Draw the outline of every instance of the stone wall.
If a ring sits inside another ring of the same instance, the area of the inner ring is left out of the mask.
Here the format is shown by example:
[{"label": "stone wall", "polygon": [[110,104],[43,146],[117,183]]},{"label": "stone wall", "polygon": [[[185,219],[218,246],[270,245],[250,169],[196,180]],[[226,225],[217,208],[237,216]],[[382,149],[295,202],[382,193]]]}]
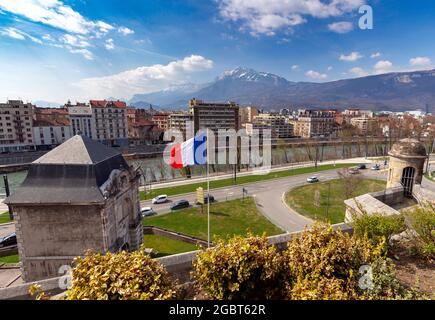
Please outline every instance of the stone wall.
[{"label": "stone wall", "polygon": [[92,248],[95,250],[103,250],[103,233],[100,214],[101,209],[97,206],[22,206],[16,205],[14,208],[15,229],[17,234],[18,246],[18,252],[20,257],[22,276],[25,281],[31,281],[56,276],[58,271],[58,266],[66,264],[66,260],[71,260],[64,257],[73,257],[82,254],[85,250]]},{"label": "stone wall", "polygon": [[[192,270],[192,263],[196,258],[199,251],[194,251],[160,258],[156,259],[165,266],[171,276],[176,279],[182,284],[192,280],[190,278],[190,273]],[[0,299],[29,299],[28,293],[28,288],[31,283],[27,283],[21,285],[0,289]],[[270,244],[275,245],[280,250],[284,250],[291,239],[295,237],[299,237],[302,231],[268,237]],[[36,282],[33,282],[41,285],[43,290],[49,293],[59,293],[59,281],[62,279],[58,277],[50,279]],[[348,225],[344,223],[333,225],[334,230],[340,229],[347,233],[352,233],[353,229]]]},{"label": "stone wall", "polygon": [[386,215],[396,215],[400,213],[391,207],[391,206],[399,203],[403,201],[404,197],[404,192],[403,187],[399,186],[394,187],[384,191],[371,193],[362,195],[352,199],[348,199],[344,201],[346,208],[345,218],[345,222],[350,223],[353,219],[353,214],[361,214],[364,212],[368,214],[372,214],[379,213]]},{"label": "stone wall", "polygon": [[144,226],[143,231],[144,234],[151,234],[158,235],[171,239],[188,243],[201,246],[203,247],[207,247],[207,241],[180,233],[153,226]]}]

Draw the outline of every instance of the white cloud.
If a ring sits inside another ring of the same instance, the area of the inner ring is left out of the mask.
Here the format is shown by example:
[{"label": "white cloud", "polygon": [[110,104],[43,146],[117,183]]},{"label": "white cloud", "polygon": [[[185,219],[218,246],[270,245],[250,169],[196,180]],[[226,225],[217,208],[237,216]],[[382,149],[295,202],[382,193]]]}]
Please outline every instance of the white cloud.
[{"label": "white cloud", "polygon": [[377,74],[387,73],[393,71],[393,63],[387,60],[380,60],[382,61],[378,61],[374,66],[374,72]]},{"label": "white cloud", "polygon": [[352,52],[348,55],[343,55],[345,54],[340,55],[339,60],[349,62],[354,62],[362,58],[363,56],[358,52]]},{"label": "white cloud", "polygon": [[298,69],[299,67],[299,65],[292,65],[291,69],[294,70]]},{"label": "white cloud", "polygon": [[325,74],[323,74],[313,70],[309,70],[305,75],[310,78],[315,79],[321,80],[322,79],[326,79],[328,76]]},{"label": "white cloud", "polygon": [[409,62],[411,66],[430,66],[432,63],[430,58],[428,57],[415,57],[410,59]]},{"label": "white cloud", "polygon": [[93,60],[94,58],[92,52],[86,49],[75,49],[71,48],[69,51],[72,53],[77,54],[81,54],[85,59],[89,60]]},{"label": "white cloud", "polygon": [[132,30],[126,27],[120,27],[119,29],[118,27],[118,32],[124,35],[125,36],[136,33]]},{"label": "white cloud", "polygon": [[338,22],[332,23],[328,25],[328,29],[331,31],[342,34],[347,33],[353,30],[353,25],[351,22],[341,21],[343,22]]},{"label": "white cloud", "polygon": [[364,77],[370,75],[368,74],[370,73],[365,70],[359,67],[355,67],[351,69],[350,68],[349,73],[350,73],[357,76],[358,77]]},{"label": "white cloud", "polygon": [[97,97],[103,98],[109,96],[131,96],[137,93],[146,93],[163,89],[174,83],[179,83],[186,82],[190,74],[213,68],[213,61],[207,59],[198,55],[192,55],[181,60],[173,61],[165,65],[158,64],[149,66],[144,66],[109,76],[89,78],[81,80],[77,85],[90,94]]},{"label": "white cloud", "polygon": [[115,48],[114,40],[112,39],[107,39],[105,44],[105,48],[108,50],[114,50]]},{"label": "white cloud", "polygon": [[328,66],[327,69],[327,71],[329,71],[333,70],[333,67],[332,66]]},{"label": "white cloud", "polygon": [[39,39],[27,33],[12,27],[7,27],[9,28],[0,29],[0,35],[9,37],[14,39],[21,40],[29,39],[34,42],[40,44],[42,44],[42,41]]},{"label": "white cloud", "polygon": [[75,36],[68,34],[64,34],[59,40],[64,43],[71,46],[75,47],[84,48],[91,46],[89,42],[85,40],[85,38],[79,36]]},{"label": "white cloud", "polygon": [[249,30],[251,34],[255,35],[259,34],[272,35],[278,30],[302,24],[307,21],[304,16],[319,18],[338,17],[350,12],[360,7],[366,1],[362,0],[335,0],[325,3],[319,0],[289,0],[285,1],[281,0],[217,0],[219,3],[219,8],[220,14],[224,19],[241,22],[242,28]]},{"label": "white cloud", "polygon": [[370,58],[374,59],[377,58],[378,58],[382,55],[381,54],[380,52],[377,52],[372,54],[371,53]]},{"label": "white cloud", "polygon": [[0,30],[0,34],[4,36],[7,36],[14,39],[21,40],[25,40],[25,38],[17,29],[13,28],[6,28],[2,30]]},{"label": "white cloud", "polygon": [[75,11],[69,6],[58,0],[4,0],[0,0],[0,9],[18,15],[22,16],[30,20],[44,24],[72,33],[85,35],[94,32],[106,33],[114,27],[102,21],[92,21],[85,18],[79,13]]}]

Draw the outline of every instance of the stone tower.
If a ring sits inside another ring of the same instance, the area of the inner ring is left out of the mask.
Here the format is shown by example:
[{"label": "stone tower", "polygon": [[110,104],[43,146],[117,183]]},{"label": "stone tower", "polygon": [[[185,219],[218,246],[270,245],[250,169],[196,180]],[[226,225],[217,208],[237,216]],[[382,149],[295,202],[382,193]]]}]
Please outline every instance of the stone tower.
[{"label": "stone tower", "polygon": [[412,196],[412,191],[414,184],[421,184],[425,160],[427,159],[427,154],[424,146],[419,140],[407,138],[401,140],[395,144],[394,144],[389,153],[390,157],[390,162],[387,186],[389,188],[399,185],[403,185],[406,196]]},{"label": "stone tower", "polygon": [[128,165],[120,153],[84,136],[76,135],[32,163],[25,181],[5,202],[13,207],[15,226],[23,280],[27,282],[47,278],[59,276],[59,268],[64,265],[70,265],[74,257],[83,255],[86,250],[101,252],[117,252],[121,250],[135,250],[139,248],[143,239],[142,221],[139,202],[139,173]]}]

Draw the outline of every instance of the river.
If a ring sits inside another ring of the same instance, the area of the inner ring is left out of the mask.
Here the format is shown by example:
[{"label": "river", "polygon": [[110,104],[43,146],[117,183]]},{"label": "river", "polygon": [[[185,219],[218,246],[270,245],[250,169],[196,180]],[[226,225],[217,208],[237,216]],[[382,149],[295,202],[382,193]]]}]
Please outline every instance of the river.
[{"label": "river", "polygon": [[[174,170],[163,161],[162,157],[150,158],[144,159],[128,160],[129,164],[133,165],[142,169],[143,174],[142,185],[154,182],[171,180],[182,177],[187,173],[179,170]],[[280,147],[272,149],[272,165],[276,166],[310,161],[314,161],[316,152],[315,147],[306,145],[301,147]],[[349,145],[341,145],[318,147],[318,159],[323,161],[330,160],[365,156],[365,145],[356,143]],[[7,174],[11,193],[19,187],[27,175],[27,171],[21,171]],[[386,155],[388,151],[388,146],[382,143],[368,144],[368,156],[373,157]],[[224,173],[232,172],[233,167],[228,165],[215,165],[211,167],[211,174]],[[192,177],[205,174],[205,166],[195,166],[191,172]],[[0,199],[5,197],[4,183],[0,180]],[[246,167],[241,170],[249,169]]]}]

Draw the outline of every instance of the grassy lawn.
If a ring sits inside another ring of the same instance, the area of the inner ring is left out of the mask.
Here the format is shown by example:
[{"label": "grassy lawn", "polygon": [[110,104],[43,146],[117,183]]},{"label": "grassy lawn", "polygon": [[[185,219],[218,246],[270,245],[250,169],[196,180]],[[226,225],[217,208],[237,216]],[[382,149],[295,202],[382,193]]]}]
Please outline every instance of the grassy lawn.
[{"label": "grassy lawn", "polygon": [[[313,219],[329,220],[332,224],[344,222],[345,214],[345,206],[343,201],[346,200],[346,196],[343,190],[344,186],[343,182],[339,179],[326,182],[308,185],[296,188],[286,194],[286,200],[289,205],[301,214]],[[385,190],[386,183],[385,181],[366,179],[362,179],[359,184],[357,189],[352,196],[355,197],[370,192]],[[320,207],[316,207],[314,204],[314,195],[316,190],[319,190],[320,194]],[[329,207],[327,215],[326,211],[328,202],[328,194],[329,185],[330,183]]]},{"label": "grassy lawn", "polygon": [[9,223],[7,222],[12,222],[12,221],[9,216],[9,212],[8,211],[4,211],[6,212],[0,213],[0,224]]},{"label": "grassy lawn", "polygon": [[[264,232],[268,235],[274,235],[284,233],[284,232],[267,220],[258,210],[252,198],[242,199],[224,202],[211,203],[210,210],[211,237],[212,241],[215,237],[226,239],[234,235],[245,235],[248,230],[254,234],[260,235]],[[160,227],[170,230],[182,233],[206,240],[207,238],[207,217],[206,213],[202,214],[200,208],[188,208],[172,213],[160,216],[145,218],[143,221],[144,225]]]},{"label": "grassy lawn", "polygon": [[[314,167],[309,167],[293,169],[282,171],[274,172],[264,175],[251,175],[239,177],[237,179],[237,185],[255,182],[280,178],[303,174],[312,173],[322,171],[355,166],[355,164],[336,164],[335,166],[331,164],[332,165],[320,165],[316,168]],[[154,189],[149,193],[145,194],[144,190],[140,192],[140,200],[148,200],[160,194],[165,194],[169,196],[187,193],[195,192],[198,187],[206,188],[206,182],[201,183],[195,183],[172,187]],[[231,178],[213,181],[210,181],[210,188],[212,189],[230,186],[234,186],[234,180]]]},{"label": "grassy lawn", "polygon": [[11,264],[19,263],[19,258],[18,254],[9,256],[1,257],[0,258],[0,263]]},{"label": "grassy lawn", "polygon": [[144,235],[144,241],[145,247],[154,249],[155,254],[151,255],[154,257],[159,257],[181,253],[197,250],[199,248],[195,245],[187,243],[180,241],[170,239],[166,237],[150,234],[152,235]]},{"label": "grassy lawn", "polygon": [[434,171],[430,173],[426,173],[425,176],[427,178],[431,180],[435,181],[435,171]]}]

